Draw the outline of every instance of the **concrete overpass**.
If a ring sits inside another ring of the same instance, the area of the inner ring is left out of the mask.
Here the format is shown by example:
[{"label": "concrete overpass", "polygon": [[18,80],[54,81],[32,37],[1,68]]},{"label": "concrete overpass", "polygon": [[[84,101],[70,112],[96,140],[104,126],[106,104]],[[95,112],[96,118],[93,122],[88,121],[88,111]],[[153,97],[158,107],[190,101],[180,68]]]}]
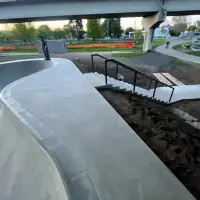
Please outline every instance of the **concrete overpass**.
[{"label": "concrete overpass", "polygon": [[30,21],[40,20],[61,19],[68,19],[80,17],[81,18],[113,17],[122,17],[126,16],[131,17],[145,16],[149,16],[159,12],[163,5],[167,11],[168,15],[177,15],[196,14],[200,14],[200,0],[135,0],[95,0],[34,0],[0,0],[0,22],[7,22]]},{"label": "concrete overpass", "polygon": [[145,17],[142,23],[146,31],[144,46],[144,50],[146,51],[151,49],[151,42],[153,35],[154,29],[161,23],[165,20],[166,14],[173,15],[200,14],[200,0],[132,0],[76,0],[78,1],[72,0],[0,0],[0,22],[4,23],[11,22],[33,21],[42,20],[64,19],[83,18],[118,17],[136,17],[141,16]]}]

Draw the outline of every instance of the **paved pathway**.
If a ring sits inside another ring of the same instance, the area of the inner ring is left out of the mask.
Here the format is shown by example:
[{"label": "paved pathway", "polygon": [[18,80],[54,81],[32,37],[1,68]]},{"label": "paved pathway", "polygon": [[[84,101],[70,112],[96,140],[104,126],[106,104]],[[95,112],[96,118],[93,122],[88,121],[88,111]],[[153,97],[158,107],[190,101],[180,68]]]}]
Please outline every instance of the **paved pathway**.
[{"label": "paved pathway", "polygon": [[[51,54],[52,56],[56,55],[54,56],[59,55],[64,55],[64,54],[76,56],[82,55],[83,56],[88,55],[86,56],[93,54],[109,55],[113,54],[114,53],[129,53],[133,51],[131,50],[124,50],[120,51],[101,51],[95,52],[97,51],[91,52],[70,52],[59,54]],[[10,52],[8,53],[0,53],[0,56],[16,56],[21,55],[19,56],[24,55],[41,55],[37,52]]]},{"label": "paved pathway", "polygon": [[130,66],[144,67],[151,68],[161,68],[166,67],[170,65],[174,62],[175,59],[172,57],[167,56],[157,52],[151,52],[153,53],[149,53],[142,56],[140,56],[133,58],[113,58],[119,60],[121,62]]},{"label": "paved pathway", "polygon": [[166,50],[165,45],[160,46],[155,49],[157,52],[170,56],[175,57],[182,60],[191,62],[200,64],[200,57],[191,55],[178,51],[174,50],[172,47],[176,45],[181,44],[185,42],[185,40],[181,40],[175,39],[177,40],[171,41],[171,44],[169,48],[167,49]]},{"label": "paved pathway", "polygon": [[15,56],[28,55],[39,55],[39,53],[37,52],[11,52],[7,53],[0,53],[0,56]]}]

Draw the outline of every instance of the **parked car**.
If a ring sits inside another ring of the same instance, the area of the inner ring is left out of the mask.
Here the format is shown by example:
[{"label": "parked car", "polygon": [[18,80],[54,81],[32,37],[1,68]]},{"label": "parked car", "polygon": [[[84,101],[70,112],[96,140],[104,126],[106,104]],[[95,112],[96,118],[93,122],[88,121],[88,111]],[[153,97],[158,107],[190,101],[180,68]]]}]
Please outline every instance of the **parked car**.
[{"label": "parked car", "polygon": [[126,40],[131,40],[132,38],[127,35],[123,35],[122,37],[121,35],[121,39]]},{"label": "parked car", "polygon": [[105,37],[104,40],[110,40],[112,38],[108,37]]}]

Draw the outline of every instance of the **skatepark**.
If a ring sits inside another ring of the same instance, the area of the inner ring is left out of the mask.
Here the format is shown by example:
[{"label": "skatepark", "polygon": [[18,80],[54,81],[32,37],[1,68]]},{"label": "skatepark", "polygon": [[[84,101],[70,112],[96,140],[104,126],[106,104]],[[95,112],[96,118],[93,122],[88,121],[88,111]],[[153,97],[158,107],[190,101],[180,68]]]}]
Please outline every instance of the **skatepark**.
[{"label": "skatepark", "polygon": [[[56,58],[47,59],[48,45],[44,40],[42,46],[46,59],[39,58],[9,61],[0,63],[0,200],[145,200],[195,200],[198,193],[190,193],[188,185],[182,183],[164,162],[141,138],[135,130],[139,131],[138,126],[130,125],[114,108],[100,92],[99,88],[115,90],[127,95],[128,100],[132,101],[134,95],[142,99],[145,104],[150,107],[152,102],[161,107],[187,99],[191,100],[200,99],[198,91],[200,84],[190,85],[172,86],[115,60],[104,58],[104,74],[95,73],[93,59],[90,73],[84,74],[70,59]],[[150,51],[152,47],[153,30],[165,20],[168,10],[169,15],[175,15],[185,13],[190,14],[199,13],[199,4],[197,0],[179,2],[150,0],[152,1],[127,0],[123,2],[115,1],[110,2],[102,1],[53,2],[49,1],[12,1],[0,2],[0,22],[17,22],[44,19],[53,19],[83,17],[93,18],[102,17],[143,16],[142,24],[145,29],[144,45],[143,51]],[[121,67],[134,73],[131,84],[117,78]],[[137,81],[137,75],[143,76],[141,80],[146,79],[151,82],[148,89],[140,88]],[[108,61],[116,66],[115,76],[108,76]],[[173,124],[173,118],[167,118],[165,124],[169,123]],[[137,104],[133,105],[137,111]],[[146,121],[151,120],[148,115]],[[165,128],[162,133],[168,132]],[[173,142],[178,139],[174,137]],[[142,124],[142,117],[139,124]],[[186,136],[183,141],[187,140]]]},{"label": "skatepark", "polygon": [[57,199],[127,199],[188,199],[195,199],[188,191],[117,113],[89,82],[70,60],[62,59],[54,59],[50,61],[45,61],[41,59],[33,59],[26,61],[20,61],[3,63],[0,67],[1,71],[6,80],[1,83],[2,90],[1,95],[2,106],[0,136],[0,193],[1,199]]}]

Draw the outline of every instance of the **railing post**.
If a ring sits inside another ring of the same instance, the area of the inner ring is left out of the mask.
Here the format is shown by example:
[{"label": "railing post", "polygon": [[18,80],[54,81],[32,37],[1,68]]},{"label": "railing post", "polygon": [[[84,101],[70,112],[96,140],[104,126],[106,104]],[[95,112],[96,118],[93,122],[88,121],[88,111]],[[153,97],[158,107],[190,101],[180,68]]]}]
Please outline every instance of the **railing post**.
[{"label": "railing post", "polygon": [[157,87],[157,83],[159,82],[156,81],[153,94],[153,99],[155,96],[156,89]]},{"label": "railing post", "polygon": [[170,103],[174,92],[174,88],[173,88],[169,101]]},{"label": "railing post", "polygon": [[107,59],[105,62],[105,84],[107,84]]},{"label": "railing post", "polygon": [[94,66],[93,55],[91,55],[92,65],[92,69],[94,74]]},{"label": "railing post", "polygon": [[116,80],[118,80],[118,64],[116,64]]},{"label": "railing post", "polygon": [[152,80],[151,78],[148,90],[150,90],[152,82]]},{"label": "railing post", "polygon": [[137,71],[135,71],[135,73],[133,85],[133,91],[135,91],[136,84],[137,76]]}]

